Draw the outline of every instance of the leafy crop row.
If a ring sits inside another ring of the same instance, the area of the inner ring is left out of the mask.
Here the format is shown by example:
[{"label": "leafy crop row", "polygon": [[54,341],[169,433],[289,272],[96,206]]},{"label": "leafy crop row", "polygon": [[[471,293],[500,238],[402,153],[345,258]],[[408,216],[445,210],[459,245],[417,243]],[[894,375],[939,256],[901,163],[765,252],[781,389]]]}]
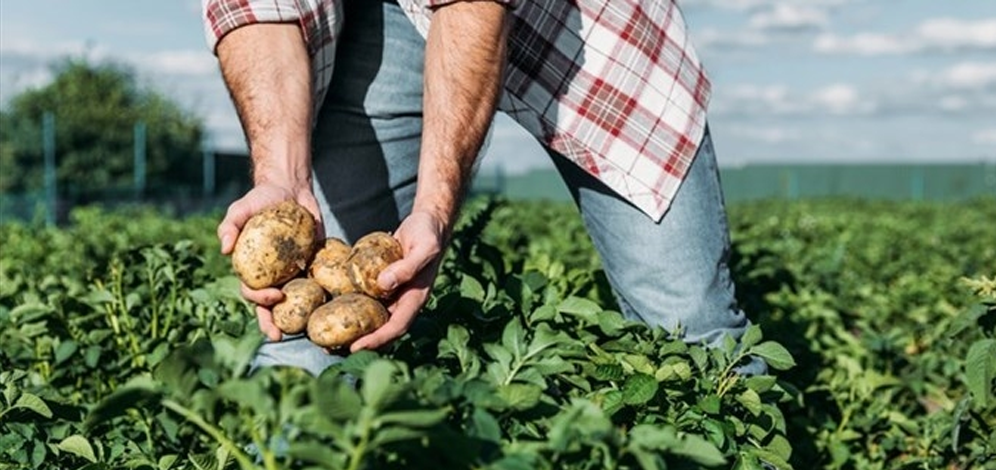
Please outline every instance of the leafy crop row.
[{"label": "leafy crop row", "polygon": [[[731,209],[739,297],[756,323],[738,349],[731,342],[713,350],[687,344],[618,315],[599,263],[572,208],[557,205],[479,200],[471,204],[441,271],[433,297],[409,336],[384,352],[355,354],[317,378],[291,367],[248,371],[252,354],[261,339],[214,244],[212,216],[181,221],[145,213],[76,212],[73,226],[60,230],[13,224],[1,225],[0,282],[0,468],[268,468],[490,468],[494,469],[697,468],[793,468],[996,468],[996,300],[995,202],[983,201],[955,206],[859,202],[759,203]],[[740,377],[734,370],[747,354],[765,357],[776,376]]]}]

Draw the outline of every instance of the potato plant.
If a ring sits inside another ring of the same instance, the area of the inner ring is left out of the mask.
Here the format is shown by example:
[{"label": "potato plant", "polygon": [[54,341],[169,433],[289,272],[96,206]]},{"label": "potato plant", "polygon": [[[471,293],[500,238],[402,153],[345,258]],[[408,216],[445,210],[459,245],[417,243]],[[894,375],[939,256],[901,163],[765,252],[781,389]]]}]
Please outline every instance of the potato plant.
[{"label": "potato plant", "polygon": [[[625,320],[616,310],[607,283],[575,212],[569,206],[479,199],[471,202],[442,266],[433,297],[407,337],[381,352],[353,354],[317,378],[293,367],[250,370],[253,352],[261,340],[250,306],[242,301],[228,260],[217,255],[212,216],[178,221],[149,212],[76,211],[73,225],[58,229],[7,222],[0,230],[0,469],[242,469],[478,468],[482,469],[723,468],[836,468],[845,469],[996,468],[996,238],[996,200],[946,204],[850,201],[762,202],[730,207],[739,298],[756,322],[739,350],[731,342],[713,350],[683,343],[663,331]],[[774,375],[744,378],[733,371],[747,354],[766,358]]]}]

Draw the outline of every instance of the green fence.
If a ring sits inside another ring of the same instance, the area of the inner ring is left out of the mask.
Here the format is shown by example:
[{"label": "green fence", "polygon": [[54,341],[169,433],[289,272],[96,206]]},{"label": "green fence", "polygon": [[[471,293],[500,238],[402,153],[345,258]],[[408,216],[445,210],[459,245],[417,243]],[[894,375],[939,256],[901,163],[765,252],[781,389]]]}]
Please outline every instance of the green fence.
[{"label": "green fence", "polygon": [[[726,200],[732,202],[769,198],[794,199],[828,197],[849,197],[903,200],[959,200],[987,196],[996,196],[996,163],[966,164],[887,165],[883,164],[843,165],[750,165],[741,167],[721,168],[721,177]],[[566,188],[554,170],[543,170],[515,176],[504,176],[495,173],[478,175],[474,187],[477,192],[499,193],[511,198],[563,200],[571,199]]]}]

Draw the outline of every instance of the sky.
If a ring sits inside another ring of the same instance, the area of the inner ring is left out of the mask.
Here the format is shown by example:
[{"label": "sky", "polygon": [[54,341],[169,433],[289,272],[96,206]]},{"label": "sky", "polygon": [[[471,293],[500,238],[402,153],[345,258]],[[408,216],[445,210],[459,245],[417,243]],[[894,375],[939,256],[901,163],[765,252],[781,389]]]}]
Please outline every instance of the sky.
[{"label": "sky", "polygon": [[[888,162],[893,163],[996,162],[996,0],[680,0],[694,42],[714,84],[709,121],[721,166],[739,166],[760,163]],[[204,42],[199,0],[147,1],[123,0],[4,0],[0,5],[0,107],[20,91],[45,85],[52,77],[50,63],[66,55],[128,63],[134,67],[143,83],[161,90],[204,119],[214,148],[244,149],[240,128],[213,57]],[[500,168],[511,174],[551,166],[541,148],[511,120],[499,115],[482,171]]]}]

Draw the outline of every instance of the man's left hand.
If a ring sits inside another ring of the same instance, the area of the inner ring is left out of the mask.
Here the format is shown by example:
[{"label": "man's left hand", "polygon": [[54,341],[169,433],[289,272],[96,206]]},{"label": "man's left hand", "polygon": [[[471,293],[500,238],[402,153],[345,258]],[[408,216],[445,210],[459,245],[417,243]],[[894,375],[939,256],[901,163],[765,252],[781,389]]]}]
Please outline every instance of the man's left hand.
[{"label": "man's left hand", "polygon": [[378,277],[378,282],[382,288],[393,292],[392,302],[388,307],[390,318],[388,322],[377,330],[355,341],[350,348],[351,352],[367,349],[375,349],[390,343],[406,333],[420,310],[427,300],[437,273],[447,240],[447,223],[429,212],[413,211],[400,225],[394,235],[402,246],[404,258],[388,266]]}]

